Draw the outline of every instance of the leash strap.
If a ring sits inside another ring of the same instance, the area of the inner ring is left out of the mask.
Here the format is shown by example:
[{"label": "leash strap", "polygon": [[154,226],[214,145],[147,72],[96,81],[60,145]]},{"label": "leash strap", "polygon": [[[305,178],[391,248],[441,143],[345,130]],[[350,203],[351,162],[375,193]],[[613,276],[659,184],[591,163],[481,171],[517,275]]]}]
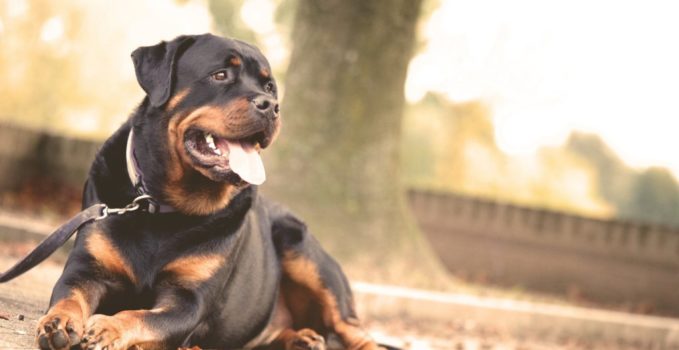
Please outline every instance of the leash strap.
[{"label": "leash strap", "polygon": [[106,207],[104,204],[96,204],[82,211],[73,217],[67,222],[51,234],[44,240],[30,253],[8,270],[0,275],[0,283],[9,281],[27,271],[43,261],[66,242],[76,231],[84,225],[99,218]]},{"label": "leash strap", "polygon": [[52,233],[35,248],[30,253],[8,270],[0,275],[0,283],[7,282],[29,270],[46,259],[51,255],[60,247],[79,229],[90,222],[105,219],[112,215],[120,215],[138,210],[149,211],[148,206],[142,207],[145,202],[149,204],[152,198],[148,195],[141,195],[133,200],[133,202],[122,208],[110,208],[104,204],[95,204],[80,212]]}]

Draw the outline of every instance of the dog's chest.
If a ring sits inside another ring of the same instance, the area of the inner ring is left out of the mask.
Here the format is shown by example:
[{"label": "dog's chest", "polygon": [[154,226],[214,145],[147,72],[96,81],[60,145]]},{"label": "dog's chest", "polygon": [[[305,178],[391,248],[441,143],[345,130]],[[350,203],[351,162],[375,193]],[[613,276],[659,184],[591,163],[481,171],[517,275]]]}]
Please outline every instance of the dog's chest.
[{"label": "dog's chest", "polygon": [[228,223],[179,220],[137,217],[125,218],[121,217],[99,225],[88,233],[84,241],[85,247],[97,261],[97,265],[119,279],[125,281],[127,285],[132,285],[137,292],[155,288],[159,283],[196,284],[204,283],[218,275],[228,267],[228,260],[236,249],[240,236],[240,227],[230,229]]}]

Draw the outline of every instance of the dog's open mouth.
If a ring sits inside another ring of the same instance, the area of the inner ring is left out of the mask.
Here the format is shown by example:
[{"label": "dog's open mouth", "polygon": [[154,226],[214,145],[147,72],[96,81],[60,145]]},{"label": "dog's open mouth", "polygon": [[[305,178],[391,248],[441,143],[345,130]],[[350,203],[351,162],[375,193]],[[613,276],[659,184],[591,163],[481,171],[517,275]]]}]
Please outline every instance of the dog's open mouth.
[{"label": "dog's open mouth", "polygon": [[241,180],[254,185],[262,184],[266,178],[263,163],[259,153],[260,143],[264,138],[264,134],[260,132],[238,140],[232,140],[218,136],[214,133],[197,129],[192,129],[185,132],[184,143],[185,147],[192,160],[199,166],[207,169],[218,179],[237,183]]}]

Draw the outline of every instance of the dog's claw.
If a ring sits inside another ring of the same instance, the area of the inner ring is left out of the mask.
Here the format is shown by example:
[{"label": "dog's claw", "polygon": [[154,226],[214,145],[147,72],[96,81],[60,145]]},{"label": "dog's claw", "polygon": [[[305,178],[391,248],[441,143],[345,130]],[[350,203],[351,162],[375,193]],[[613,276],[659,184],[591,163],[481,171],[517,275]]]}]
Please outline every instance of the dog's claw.
[{"label": "dog's claw", "polygon": [[310,329],[302,329],[296,333],[295,337],[288,344],[285,350],[326,350],[325,339],[314,331]]},{"label": "dog's claw", "polygon": [[53,335],[52,339],[52,343],[54,347],[59,349],[64,348],[68,346],[70,342],[70,340],[63,331],[58,331]]},{"label": "dog's claw", "polygon": [[39,348],[43,350],[48,349],[50,349],[50,346],[48,338],[45,334],[43,334],[39,336],[38,341]]},{"label": "dog's claw", "polygon": [[86,334],[81,343],[81,348],[89,350],[123,350],[132,349],[123,337],[125,328],[121,321],[114,316],[94,315],[88,321]]}]

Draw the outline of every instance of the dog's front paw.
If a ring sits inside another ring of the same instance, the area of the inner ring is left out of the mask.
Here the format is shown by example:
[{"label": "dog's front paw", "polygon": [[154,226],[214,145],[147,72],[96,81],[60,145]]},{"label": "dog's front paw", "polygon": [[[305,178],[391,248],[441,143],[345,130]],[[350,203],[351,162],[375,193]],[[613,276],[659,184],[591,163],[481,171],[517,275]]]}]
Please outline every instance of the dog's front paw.
[{"label": "dog's front paw", "polygon": [[70,317],[66,314],[56,313],[49,313],[39,319],[38,324],[37,343],[41,350],[59,350],[68,349],[72,346],[79,344],[83,330],[83,321],[74,317]]},{"label": "dog's front paw", "polygon": [[129,348],[127,341],[124,336],[124,326],[122,321],[113,316],[99,315],[94,315],[89,318],[81,345],[83,349],[90,350],[125,350]]},{"label": "dog's front paw", "polygon": [[324,338],[311,329],[303,329],[298,331],[294,337],[290,339],[286,345],[286,350],[326,350],[326,346]]}]

